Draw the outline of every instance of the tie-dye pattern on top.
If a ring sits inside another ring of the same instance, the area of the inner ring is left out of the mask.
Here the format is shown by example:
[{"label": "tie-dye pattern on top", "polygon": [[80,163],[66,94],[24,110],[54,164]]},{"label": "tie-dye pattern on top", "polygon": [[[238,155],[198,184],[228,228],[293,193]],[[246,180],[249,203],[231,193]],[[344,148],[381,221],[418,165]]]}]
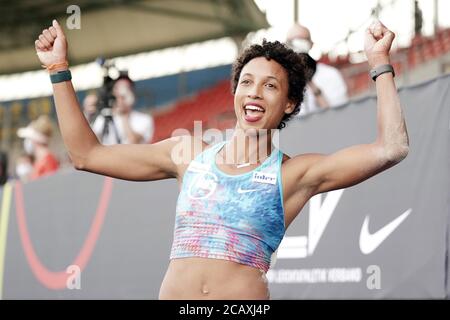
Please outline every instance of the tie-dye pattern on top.
[{"label": "tie-dye pattern on top", "polygon": [[212,146],[197,156],[190,164],[184,175],[182,186],[177,202],[174,238],[170,255],[170,259],[196,257],[223,259],[254,267],[267,272],[270,266],[272,254],[278,247],[285,233],[283,200],[281,182],[281,163],[283,155],[281,151],[274,149],[269,157],[258,167],[250,172],[238,175],[229,175],[218,169],[215,160],[217,152],[225,145],[226,141]]}]

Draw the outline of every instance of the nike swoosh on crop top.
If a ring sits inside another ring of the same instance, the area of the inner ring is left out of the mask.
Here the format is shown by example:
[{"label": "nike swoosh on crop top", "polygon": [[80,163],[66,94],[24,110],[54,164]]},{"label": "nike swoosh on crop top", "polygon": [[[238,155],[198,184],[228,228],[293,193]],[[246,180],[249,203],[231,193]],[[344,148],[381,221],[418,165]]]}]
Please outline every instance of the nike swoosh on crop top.
[{"label": "nike swoosh on crop top", "polygon": [[260,166],[249,172],[237,175],[226,174],[217,167],[215,159],[217,154],[227,141],[213,145],[198,155],[189,165],[184,175],[181,190],[177,202],[173,244],[171,250],[170,259],[193,257],[211,258],[228,260],[250,266],[267,272],[270,266],[272,255],[278,247],[285,233],[284,213],[281,180],[281,165],[283,154],[280,150],[274,149],[271,154]]}]

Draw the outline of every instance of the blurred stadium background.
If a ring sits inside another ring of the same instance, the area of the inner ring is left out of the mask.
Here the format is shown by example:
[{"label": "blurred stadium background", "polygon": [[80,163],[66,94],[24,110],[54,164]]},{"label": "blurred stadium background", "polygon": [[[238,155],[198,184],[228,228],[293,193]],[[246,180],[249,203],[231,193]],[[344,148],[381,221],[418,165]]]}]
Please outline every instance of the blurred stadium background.
[{"label": "blurred stadium background", "polygon": [[[372,19],[378,18],[398,35],[391,58],[396,72],[396,83],[402,90],[402,97],[413,104],[421,101],[428,109],[415,109],[405,104],[412,122],[411,132],[419,137],[428,136],[418,148],[427,154],[443,155],[434,164],[428,163],[429,159],[417,158],[417,168],[412,164],[398,174],[399,179],[407,177],[408,170],[440,170],[442,192],[438,200],[439,216],[427,230],[431,233],[434,227],[439,226],[438,243],[430,241],[420,249],[438,248],[430,270],[420,271],[420,254],[412,250],[408,257],[418,263],[414,270],[421,278],[395,282],[398,264],[393,264],[389,270],[392,281],[381,291],[369,291],[365,289],[319,284],[314,287],[314,281],[298,282],[293,286],[274,287],[274,298],[448,298],[448,218],[449,212],[448,137],[449,113],[450,31],[449,0],[417,1],[419,11],[412,0],[361,1],[293,0],[271,1],[267,0],[212,0],[76,1],[0,1],[2,16],[0,23],[0,145],[8,157],[8,175],[14,177],[14,162],[22,150],[22,140],[17,137],[17,130],[43,114],[49,115],[57,128],[50,82],[45,71],[41,70],[34,51],[34,39],[55,17],[62,23],[68,17],[67,8],[75,3],[81,10],[81,29],[66,30],[74,85],[80,102],[88,93],[95,92],[102,84],[102,69],[96,61],[100,56],[107,59],[120,70],[126,70],[136,83],[138,110],[152,115],[155,121],[155,132],[150,143],[168,138],[177,127],[193,130],[194,121],[202,121],[204,128],[233,129],[235,122],[230,84],[231,64],[243,47],[264,38],[283,41],[288,27],[296,21],[310,27],[315,45],[313,52],[314,58],[339,69],[344,76],[350,98],[345,117],[332,110],[321,113],[322,119],[311,117],[294,119],[288,133],[294,136],[300,131],[311,137],[301,150],[323,143],[326,151],[335,149],[340,142],[332,136],[336,131],[343,132],[342,140],[353,141],[348,128],[359,130],[369,129],[360,135],[370,141],[374,131],[374,84],[368,76],[368,67],[362,52],[363,32]],[[167,181],[140,189],[134,183],[116,182],[115,199],[110,206],[111,231],[100,235],[91,264],[92,275],[83,279],[84,290],[70,291],[45,271],[26,267],[34,264],[21,253],[27,251],[23,238],[20,214],[15,219],[19,189],[1,189],[2,207],[0,222],[0,298],[155,298],[167,259],[170,241],[173,205],[167,206],[164,202],[174,203],[177,195],[156,190],[168,190],[174,185]],[[81,248],[89,227],[103,179],[72,170],[60,135],[56,134],[51,146],[62,162],[62,169],[56,175],[20,186],[20,192],[28,194],[28,227],[40,247],[37,251],[49,269],[63,270]],[[163,215],[144,222],[148,226],[162,225],[168,227],[163,235],[149,239],[142,235],[130,236],[148,214],[148,205],[153,206],[152,215]],[[158,249],[159,256],[141,244],[135,251],[150,256],[141,260],[116,243],[115,236],[127,238],[128,248],[136,248],[136,242],[164,240],[167,244]],[[335,257],[321,257],[319,265],[331,267],[337,261],[336,267],[361,263],[358,257],[349,256],[345,263]],[[391,181],[384,193],[386,213],[396,202],[393,192],[405,186]],[[108,245],[115,242],[130,262],[124,263]],[[424,129],[443,129],[442,138],[424,133]],[[293,228],[303,234],[309,219],[303,219]],[[393,246],[387,257],[405,254],[399,247]],[[417,223],[408,227],[419,234],[428,235]],[[120,271],[134,263],[142,265],[136,271]],[[76,195],[67,196],[64,190],[69,182]],[[296,153],[295,141],[287,140],[286,147]],[[363,266],[388,259],[378,255]],[[117,278],[121,285],[108,287],[105,283]],[[78,210],[83,212],[84,222],[75,222]],[[396,214],[385,213],[385,224],[394,219]],[[281,276],[279,271],[272,274],[273,287]],[[356,200],[371,194],[367,191],[351,197]],[[138,280],[152,269],[144,285]],[[350,270],[349,277],[361,278],[361,271],[354,273]],[[413,199],[419,190],[411,190],[407,199]],[[312,262],[307,277],[314,277],[313,267]],[[67,240],[64,234],[71,235],[78,240]],[[338,225],[334,236],[340,237],[339,231],[342,226]],[[415,199],[422,205],[430,199]],[[62,219],[61,215],[66,212],[70,218]],[[398,246],[408,241],[399,238]],[[431,118],[420,128],[426,116]],[[425,208],[423,214],[434,215]],[[118,269],[108,267],[112,262]],[[64,244],[73,249],[64,250]],[[371,207],[379,206],[376,200]]]}]

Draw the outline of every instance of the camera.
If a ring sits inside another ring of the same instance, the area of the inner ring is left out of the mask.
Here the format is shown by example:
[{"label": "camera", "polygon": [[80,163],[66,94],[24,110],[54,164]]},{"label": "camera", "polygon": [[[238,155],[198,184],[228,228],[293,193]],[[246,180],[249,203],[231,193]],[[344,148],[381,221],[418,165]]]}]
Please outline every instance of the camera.
[{"label": "camera", "polygon": [[113,86],[115,81],[110,75],[112,69],[117,70],[115,66],[114,62],[105,59],[101,57],[96,60],[102,69],[103,73],[103,83],[101,87],[98,92],[98,105],[100,112],[103,116],[111,116],[112,114],[111,110],[113,106],[115,101],[115,97],[112,92]]}]

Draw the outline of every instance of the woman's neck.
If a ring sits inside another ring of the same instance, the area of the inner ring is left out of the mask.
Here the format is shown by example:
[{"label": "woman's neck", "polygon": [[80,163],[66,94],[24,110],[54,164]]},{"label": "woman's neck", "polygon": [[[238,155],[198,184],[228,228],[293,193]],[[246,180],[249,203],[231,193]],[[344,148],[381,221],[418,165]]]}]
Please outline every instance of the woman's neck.
[{"label": "woman's neck", "polygon": [[250,135],[241,130],[236,130],[233,136],[222,150],[222,155],[226,164],[241,167],[262,163],[265,159],[269,157],[272,151],[272,141],[270,132],[266,134],[262,134]]}]

